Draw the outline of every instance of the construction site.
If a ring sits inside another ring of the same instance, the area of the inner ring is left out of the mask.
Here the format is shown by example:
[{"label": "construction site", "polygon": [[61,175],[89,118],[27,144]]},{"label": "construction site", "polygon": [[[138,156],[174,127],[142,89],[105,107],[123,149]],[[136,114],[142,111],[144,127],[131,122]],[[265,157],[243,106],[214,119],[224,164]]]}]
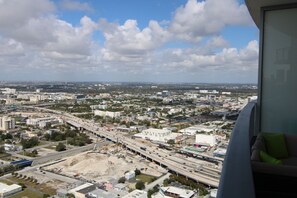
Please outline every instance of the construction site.
[{"label": "construction site", "polygon": [[68,157],[59,163],[54,164],[43,168],[43,169],[53,173],[64,175],[73,178],[81,180],[97,182],[100,183],[105,182],[109,182],[113,183],[130,171],[134,171],[136,169],[140,170],[144,174],[151,175],[155,177],[159,177],[167,171],[156,164],[151,162],[140,156],[125,150],[119,147],[115,144],[109,144],[111,145],[106,145],[98,149],[91,151],[78,154],[74,156]]}]

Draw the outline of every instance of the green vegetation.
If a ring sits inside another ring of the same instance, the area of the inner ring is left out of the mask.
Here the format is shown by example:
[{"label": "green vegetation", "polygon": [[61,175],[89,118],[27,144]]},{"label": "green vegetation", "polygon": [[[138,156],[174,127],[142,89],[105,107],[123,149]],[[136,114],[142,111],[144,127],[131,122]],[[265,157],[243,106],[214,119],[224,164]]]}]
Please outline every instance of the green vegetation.
[{"label": "green vegetation", "polygon": [[138,181],[135,186],[136,189],[141,190],[145,188],[144,182],[140,181]]},{"label": "green vegetation", "polygon": [[31,198],[35,197],[34,198],[42,197],[42,194],[35,191],[31,190],[27,188],[21,192],[14,195],[10,196],[10,198],[22,198],[26,197],[30,198],[33,197]]},{"label": "green vegetation", "polygon": [[21,144],[23,147],[23,149],[31,148],[36,146],[40,143],[39,142],[38,138],[34,137],[31,138],[27,140],[28,139],[23,139],[21,140]]},{"label": "green vegetation", "polygon": [[56,151],[62,151],[66,150],[66,146],[62,143],[59,143],[56,147]]},{"label": "green vegetation", "polygon": [[75,196],[71,193],[67,193],[66,196],[68,198],[75,198]]},{"label": "green vegetation", "polygon": [[0,154],[5,154],[6,152],[4,146],[0,146]]},{"label": "green vegetation", "polygon": [[12,172],[18,169],[19,168],[13,165],[9,165],[11,164],[3,166],[0,168],[0,176],[4,176],[2,175],[10,173]]},{"label": "green vegetation", "polygon": [[35,148],[32,152],[29,152],[25,151],[20,153],[20,154],[24,154],[26,156],[33,157],[37,157],[38,156],[38,152]]},{"label": "green vegetation", "polygon": [[77,117],[85,119],[90,119],[88,120],[93,119],[94,116],[93,113],[89,113],[87,114],[80,114],[76,115]]},{"label": "green vegetation", "polygon": [[179,176],[172,174],[169,179],[165,179],[163,183],[164,186],[168,186],[171,183],[175,181],[180,183],[184,185],[189,187],[189,188],[193,190],[197,190],[199,191],[199,195],[202,196],[208,194],[208,192],[203,184],[197,183],[197,182],[180,175]]},{"label": "green vegetation", "polygon": [[120,177],[118,181],[118,183],[125,183],[126,179],[125,177]]},{"label": "green vegetation", "polygon": [[10,140],[14,138],[13,137],[12,134],[8,133],[6,133],[0,132],[0,140],[4,141],[8,139]]},{"label": "green vegetation", "polygon": [[149,175],[143,174],[139,174],[141,175],[136,175],[136,179],[141,181],[145,183],[150,183],[156,180],[156,177]]},{"label": "green vegetation", "polygon": [[171,145],[175,144],[175,140],[171,139],[166,142]]},{"label": "green vegetation", "polygon": [[92,142],[92,141],[86,134],[82,133],[77,130],[72,131],[70,130],[66,130],[64,133],[60,132],[53,132],[50,134],[45,134],[44,137],[47,141],[58,141],[67,140],[67,143],[71,145],[78,146],[83,146],[87,144],[91,144]]},{"label": "green vegetation", "polygon": [[71,113],[76,113],[91,112],[91,109],[89,104],[76,104],[72,105],[63,103],[59,104],[57,104],[53,105],[50,109],[62,111],[65,111]]},{"label": "green vegetation", "polygon": [[141,171],[139,169],[135,169],[135,171],[134,171],[136,176],[141,174]]},{"label": "green vegetation", "polygon": [[148,198],[152,198],[150,197],[155,193],[159,191],[159,185],[155,185],[153,188],[148,190],[148,195],[147,193]]},{"label": "green vegetation", "polygon": [[56,189],[53,188],[44,183],[45,184],[39,184],[37,179],[36,179],[32,177],[28,177],[25,175],[20,174],[16,173],[14,173],[13,176],[6,180],[12,181],[10,182],[21,184],[31,189],[37,189],[35,190],[40,192],[40,193],[38,197],[42,197],[44,195],[42,194],[55,195],[56,193]]}]

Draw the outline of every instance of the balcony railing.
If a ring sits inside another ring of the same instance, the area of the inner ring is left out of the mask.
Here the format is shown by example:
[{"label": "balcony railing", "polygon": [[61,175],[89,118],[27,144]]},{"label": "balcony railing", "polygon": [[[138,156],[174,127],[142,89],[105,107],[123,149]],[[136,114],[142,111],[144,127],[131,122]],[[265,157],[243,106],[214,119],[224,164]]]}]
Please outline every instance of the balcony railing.
[{"label": "balcony railing", "polygon": [[232,133],[224,163],[219,186],[217,198],[252,198],[256,197],[253,179],[253,175],[251,167],[250,154],[250,142],[255,130],[255,112],[256,102],[249,102],[244,108],[241,112],[237,120],[234,128]]}]

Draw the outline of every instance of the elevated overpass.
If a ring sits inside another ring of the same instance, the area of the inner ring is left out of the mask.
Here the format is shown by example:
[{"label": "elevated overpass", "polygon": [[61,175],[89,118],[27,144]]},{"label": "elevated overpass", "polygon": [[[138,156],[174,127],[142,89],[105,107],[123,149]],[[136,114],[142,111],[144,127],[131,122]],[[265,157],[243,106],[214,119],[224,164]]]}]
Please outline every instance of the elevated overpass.
[{"label": "elevated overpass", "polygon": [[[178,175],[182,175],[188,178],[204,184],[208,185],[212,187],[218,187],[219,183],[220,174],[217,173],[213,175],[211,174],[207,174],[198,171],[194,164],[186,163],[181,159],[172,156],[168,156],[160,151],[156,153],[154,148],[147,147],[147,145],[138,142],[130,138],[125,137],[116,133],[116,132],[104,130],[91,121],[81,119],[74,116],[68,113],[48,109],[44,108],[34,107],[28,107],[30,108],[34,108],[39,110],[49,112],[56,114],[62,118],[66,122],[84,129],[89,132],[99,137],[104,138],[115,143],[121,143],[125,147],[130,150],[139,154],[157,163],[166,168],[170,171]],[[147,148],[144,150],[140,148]]]}]

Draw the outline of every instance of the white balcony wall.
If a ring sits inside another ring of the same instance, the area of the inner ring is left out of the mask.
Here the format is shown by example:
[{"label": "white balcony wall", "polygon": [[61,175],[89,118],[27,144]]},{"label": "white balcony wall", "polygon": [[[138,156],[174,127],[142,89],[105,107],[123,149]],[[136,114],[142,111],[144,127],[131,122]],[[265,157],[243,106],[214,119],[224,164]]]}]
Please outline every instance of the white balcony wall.
[{"label": "white balcony wall", "polygon": [[262,55],[261,106],[261,117],[260,130],[264,132],[270,132],[297,133],[297,8],[291,8],[289,9],[274,10],[264,11],[263,43],[262,48],[263,57]]}]

